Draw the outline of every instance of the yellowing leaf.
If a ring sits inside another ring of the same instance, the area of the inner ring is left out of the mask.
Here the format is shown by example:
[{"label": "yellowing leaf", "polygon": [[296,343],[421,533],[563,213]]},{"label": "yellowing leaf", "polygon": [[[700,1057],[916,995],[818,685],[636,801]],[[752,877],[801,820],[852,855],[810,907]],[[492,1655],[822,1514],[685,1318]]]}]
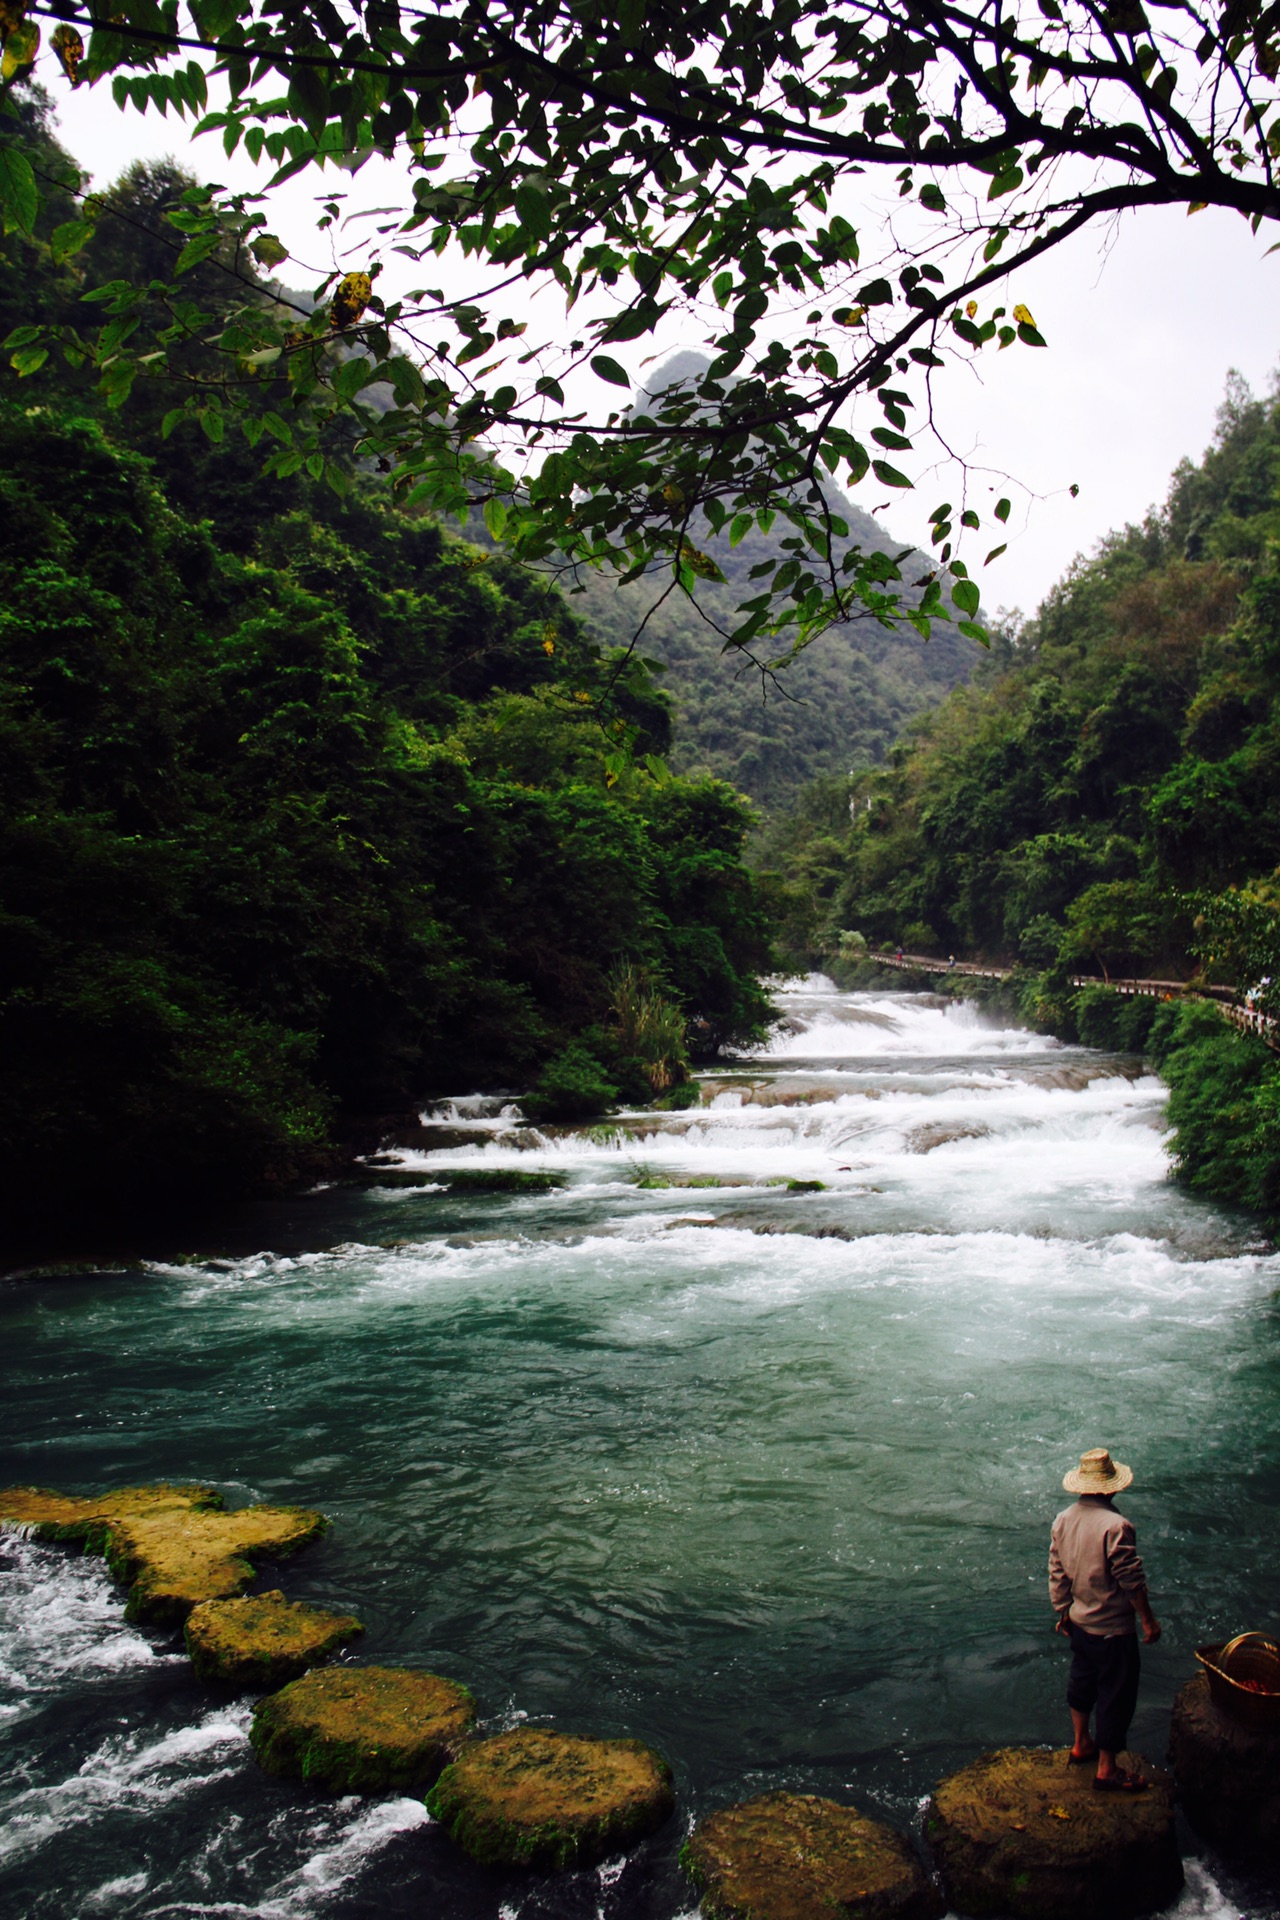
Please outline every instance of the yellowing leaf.
[{"label": "yellowing leaf", "polygon": [[74,27],[64,23],[57,27],[51,37],[51,46],[73,88],[77,85],[79,68],[84,58],[85,49],[82,37]]},{"label": "yellowing leaf", "polygon": [[542,643],[542,648],[545,654],[549,657],[553,656],[555,652],[555,642],[551,639],[545,639]]},{"label": "yellowing leaf", "polygon": [[1013,318],[1020,324],[1034,327],[1036,323],[1029,309],[1021,303],[1013,308]]},{"label": "yellowing leaf", "polygon": [[978,311],[978,301],[971,299],[966,304],[965,312],[970,319],[975,317]]},{"label": "yellowing leaf", "polygon": [[370,276],[363,272],[354,272],[345,276],[339,284],[330,308],[330,323],[335,332],[356,324],[367,306],[372,293],[372,281]]},{"label": "yellowing leaf", "polygon": [[40,29],[32,22],[22,21],[4,34],[3,53],[0,57],[0,79],[7,81],[34,63],[40,46]]}]

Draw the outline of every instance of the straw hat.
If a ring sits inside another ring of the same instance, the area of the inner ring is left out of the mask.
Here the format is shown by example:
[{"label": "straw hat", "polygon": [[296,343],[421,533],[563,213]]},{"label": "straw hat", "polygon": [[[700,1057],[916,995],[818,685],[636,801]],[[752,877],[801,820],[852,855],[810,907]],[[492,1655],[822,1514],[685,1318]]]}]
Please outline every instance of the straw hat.
[{"label": "straw hat", "polygon": [[1068,1472],[1064,1477],[1063,1485],[1066,1490],[1078,1495],[1091,1494],[1114,1494],[1130,1486],[1134,1478],[1132,1470],[1125,1464],[1113,1461],[1109,1452],[1103,1448],[1096,1448],[1081,1454],[1079,1469]]}]

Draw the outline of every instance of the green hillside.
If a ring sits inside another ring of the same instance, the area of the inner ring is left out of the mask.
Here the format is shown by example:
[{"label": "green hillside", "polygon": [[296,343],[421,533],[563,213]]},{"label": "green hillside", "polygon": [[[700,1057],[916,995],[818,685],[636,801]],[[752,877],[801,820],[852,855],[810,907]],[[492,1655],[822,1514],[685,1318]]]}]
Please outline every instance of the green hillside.
[{"label": "green hillside", "polygon": [[[891,632],[866,615],[843,630],[829,631],[788,667],[775,685],[722,651],[723,638],[682,595],[672,594],[644,628],[641,651],[667,668],[664,684],[675,704],[676,728],[672,764],[681,771],[706,771],[728,780],[771,812],[787,807],[808,781],[879,764],[912,717],[937,705],[951,689],[966,680],[983,653],[948,623],[935,623],[929,643],[906,624]],[[737,605],[757,589],[747,576],[768,552],[776,553],[780,530],[766,535],[754,529],[735,550],[703,528],[696,540],[717,562],[728,584],[699,583],[698,602],[724,632],[738,625]],[[627,645],[667,583],[642,580],[621,588],[602,576],[590,576],[573,604],[609,646]],[[895,554],[903,551],[873,518],[846,499],[836,507],[850,525],[852,541],[869,550]],[[688,375],[703,357],[684,352],[673,357],[653,377],[654,390]]]}]

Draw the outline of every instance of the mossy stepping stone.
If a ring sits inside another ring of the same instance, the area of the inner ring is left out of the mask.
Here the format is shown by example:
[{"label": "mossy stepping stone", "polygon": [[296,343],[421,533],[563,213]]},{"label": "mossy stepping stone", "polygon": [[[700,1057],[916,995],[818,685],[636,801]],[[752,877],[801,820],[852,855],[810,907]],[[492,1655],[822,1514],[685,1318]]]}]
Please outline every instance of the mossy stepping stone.
[{"label": "mossy stepping stone", "polygon": [[590,1864],[629,1846],[656,1829],[673,1812],[674,1800],[669,1767],[656,1753],[635,1739],[595,1740],[527,1727],[471,1744],[443,1774],[426,1800],[429,1809],[464,1850],[487,1865],[563,1868]]},{"label": "mossy stepping stone", "polygon": [[227,1513],[220,1495],[210,1488],[158,1486],[120,1490],[84,1499],[40,1489],[16,1488],[0,1493],[0,1523],[24,1527],[41,1539],[81,1540],[89,1550],[104,1552],[112,1575],[130,1588],[126,1609],[127,1618],[177,1625],[201,1602],[238,1595],[253,1581],[255,1558],[292,1552],[322,1532],[328,1524],[323,1515],[306,1509],[255,1506]]},{"label": "mossy stepping stone", "polygon": [[223,1498],[212,1488],[201,1486],[180,1486],[164,1484],[117,1489],[96,1496],[80,1497],[36,1487],[13,1487],[0,1491],[0,1525],[18,1529],[40,1540],[80,1542],[93,1550],[102,1551],[109,1526],[124,1519],[223,1509]]},{"label": "mossy stepping stone", "polygon": [[339,1667],[313,1671],[257,1704],[250,1731],[252,1747],[265,1772],[299,1779],[335,1793],[370,1793],[390,1790],[425,1791],[459,1750],[474,1720],[474,1703],[467,1689],[447,1679],[421,1670]]},{"label": "mossy stepping stone", "polygon": [[776,1792],[716,1812],[700,1824],[681,1852],[682,1863],[702,1894],[702,1911],[713,1920],[845,1920],[845,1916],[865,1916],[867,1920],[939,1920],[945,1905],[903,1834],[846,1806],[815,1796]]},{"label": "mossy stepping stone", "polygon": [[189,1614],[185,1629],[186,1648],[198,1678],[248,1689],[272,1689],[282,1687],[325,1659],[334,1650],[364,1630],[358,1618],[288,1601],[277,1589],[257,1596],[204,1602]]},{"label": "mossy stepping stone", "polygon": [[1181,1804],[1192,1827],[1224,1848],[1256,1849],[1280,1859],[1280,1733],[1244,1726],[1217,1710],[1210,1693],[1208,1676],[1202,1673],[1181,1688],[1173,1703],[1169,1758],[1177,1782]]},{"label": "mossy stepping stone", "polygon": [[1161,1909],[1178,1894],[1183,1877],[1174,1821],[1172,1780],[1132,1754],[1123,1763],[1142,1772],[1151,1783],[1145,1793],[1105,1794],[1093,1790],[1093,1767],[1068,1765],[1067,1750],[1009,1748],[987,1754],[938,1785],[927,1818],[927,1834],[951,1904],[967,1915],[1014,1915],[1020,1920],[1124,1920]]}]

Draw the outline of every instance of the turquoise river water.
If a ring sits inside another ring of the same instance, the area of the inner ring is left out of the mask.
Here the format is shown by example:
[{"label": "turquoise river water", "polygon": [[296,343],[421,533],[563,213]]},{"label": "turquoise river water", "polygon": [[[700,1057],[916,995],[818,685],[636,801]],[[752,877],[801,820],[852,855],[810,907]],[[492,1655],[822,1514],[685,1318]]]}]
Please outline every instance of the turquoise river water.
[{"label": "turquoise river water", "polygon": [[[439,1189],[334,1190],[243,1218],[220,1254],[14,1282],[1,1289],[0,1480],[81,1489],[164,1478],[213,1482],[233,1505],[259,1499],[320,1506],[335,1523],[322,1543],[263,1578],[363,1617],[357,1660],[428,1665],[471,1686],[485,1722],[640,1735],[670,1757],[680,1793],[676,1819],[636,1854],[587,1873],[513,1880],[468,1865],[411,1798],[330,1801],[258,1774],[245,1738],[251,1703],[201,1689],[173,1639],[134,1630],[100,1562],[10,1535],[0,1540],[0,1913],[17,1916],[431,1916],[433,1920],[670,1920],[695,1910],[675,1856],[691,1821],[716,1805],[779,1785],[848,1798],[909,1828],[937,1777],[990,1745],[1063,1740],[1064,1653],[1050,1631],[1043,1568],[1062,1473],[1085,1447],[1104,1443],[1135,1467],[1134,1516],[1166,1637],[1147,1653],[1134,1746],[1161,1760],[1170,1702],[1202,1641],[1273,1622],[1280,1465],[1280,1260],[1241,1223],[1179,1194],[1166,1175],[1162,1085],[1132,1061],[1062,1047],[929,996],[840,994],[818,976],[780,996],[785,1016],[768,1051],[708,1078],[703,1108],[580,1133],[516,1130],[517,1112],[496,1099],[449,1102],[432,1117],[462,1130],[448,1150],[403,1154],[405,1167],[512,1165],[565,1171],[564,1189],[540,1196],[451,1196]],[[1180,1919],[1280,1913],[1274,1890],[1237,1876],[1193,1839]],[[786,1192],[784,1178],[824,1181],[824,1192]]]}]

